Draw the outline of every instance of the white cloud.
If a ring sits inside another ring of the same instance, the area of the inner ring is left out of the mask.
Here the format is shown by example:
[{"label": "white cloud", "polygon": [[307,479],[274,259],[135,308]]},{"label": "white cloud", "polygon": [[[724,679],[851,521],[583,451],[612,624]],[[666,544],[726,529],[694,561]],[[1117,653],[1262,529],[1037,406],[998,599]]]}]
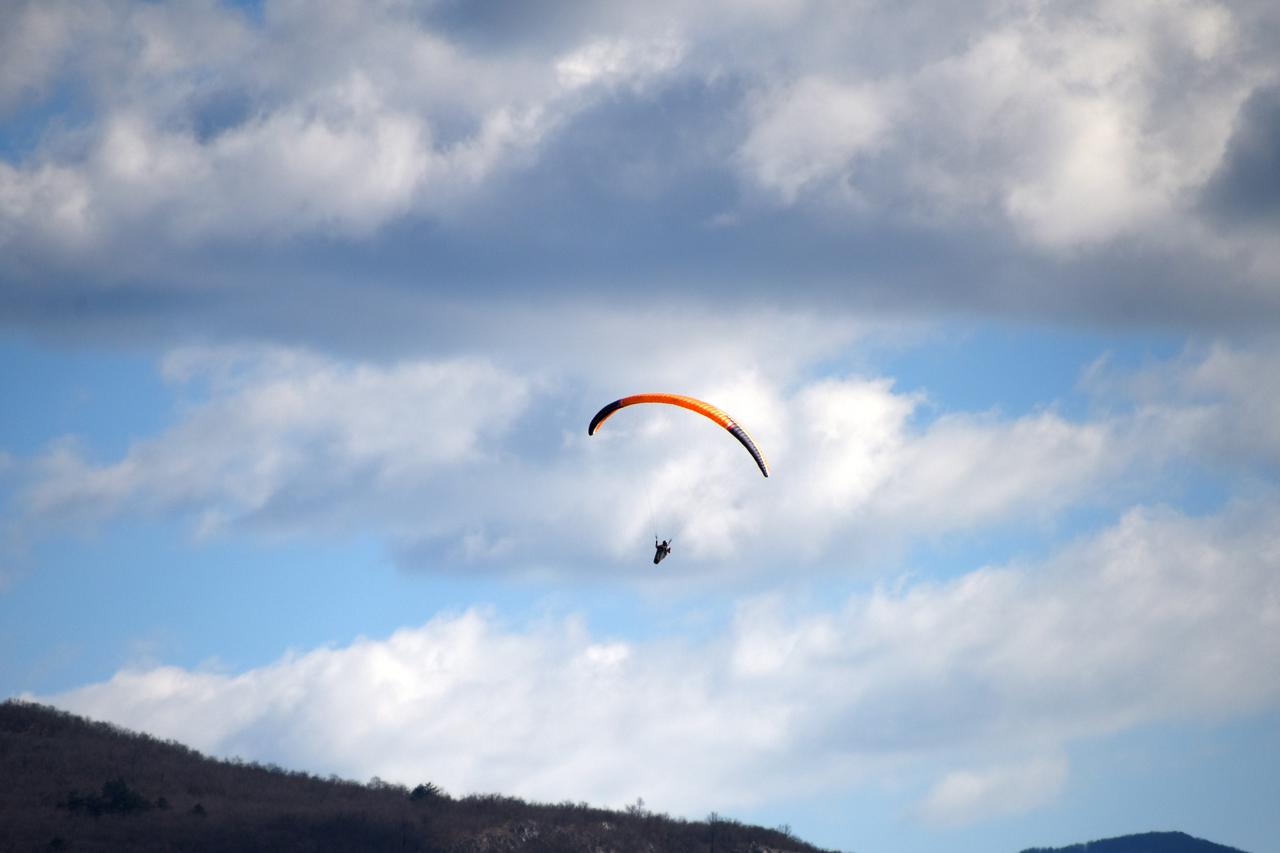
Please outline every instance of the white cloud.
[{"label": "white cloud", "polygon": [[[682,556],[708,568],[733,561],[736,573],[783,558],[805,565],[859,552],[866,561],[912,535],[939,535],[1025,520],[1046,521],[1128,470],[1137,451],[1110,423],[1075,423],[1049,411],[1012,418],[954,413],[917,426],[920,395],[895,393],[889,380],[858,377],[798,381],[806,360],[795,350],[770,365],[768,337],[751,340],[762,368],[737,360],[737,344],[701,344],[709,327],[691,315],[694,344],[672,347],[668,337],[634,380],[606,368],[613,358],[630,359],[606,323],[581,341],[589,353],[620,346],[615,355],[558,372],[550,361],[536,373],[505,366],[501,356],[348,365],[301,350],[179,350],[166,359],[166,376],[195,394],[172,427],[136,442],[123,457],[103,464],[90,461],[75,441],[61,441],[25,467],[31,477],[21,499],[29,517],[49,524],[135,513],[183,516],[206,536],[233,527],[284,533],[309,529],[374,531],[413,561],[511,566],[556,544],[584,566],[629,557],[656,529],[676,536]],[[653,383],[713,400],[745,425],[773,462],[773,477],[764,481],[738,444],[688,413],[655,407],[628,412],[588,439],[584,424],[600,404]],[[783,317],[782,323],[815,329],[814,354],[841,338],[837,331]],[[599,375],[612,377],[601,391]]]},{"label": "white cloud", "polygon": [[888,115],[893,95],[873,85],[841,83],[811,76],[761,96],[753,107],[754,123],[737,156],[754,182],[778,195],[785,204],[793,204],[803,191],[816,189],[845,199],[856,192],[852,166],[855,157],[874,149],[890,123]]},{"label": "white cloud", "polygon": [[0,161],[0,241],[9,242],[27,241],[31,244],[77,247],[87,246],[95,235],[90,190],[82,175],[71,169],[48,165],[23,172]]},{"label": "white cloud", "polygon": [[[1123,377],[1096,366],[1084,381],[1098,402],[1095,418],[1073,420],[1049,408],[1018,415],[936,411],[922,393],[898,393],[889,379],[859,376],[805,380],[808,363],[846,345],[860,330],[799,315],[729,315],[721,337],[714,318],[681,311],[670,320],[552,311],[546,316],[519,312],[511,324],[535,330],[579,329],[531,373],[525,348],[539,348],[539,336],[480,355],[381,363],[342,363],[301,349],[178,349],[165,360],[164,373],[186,401],[173,426],[137,441],[120,459],[95,462],[74,439],[60,439],[39,456],[10,465],[24,483],[15,506],[46,531],[73,520],[156,514],[184,519],[202,536],[240,530],[285,535],[319,526],[336,534],[360,530],[379,536],[408,563],[554,570],[527,555],[561,554],[559,570],[633,558],[652,534],[675,535],[687,571],[718,573],[731,564],[738,580],[781,560],[799,567],[878,566],[904,542],[1032,524],[1051,531],[1063,512],[1083,506],[1117,511],[1134,500],[1162,499],[1192,465],[1259,486],[1280,466],[1280,450],[1267,426],[1280,418],[1280,387],[1269,381],[1274,354],[1219,346]],[[654,406],[629,411],[589,438],[584,424],[599,405],[630,392],[666,388],[710,398],[747,427],[771,461],[772,477],[763,480],[739,445],[687,413]],[[647,331],[656,322],[665,330],[659,341]],[[803,334],[809,347],[789,346]]]},{"label": "white cloud", "polygon": [[638,43],[623,39],[600,40],[592,42],[555,61],[554,66],[557,78],[567,89],[575,89],[593,84],[616,81],[631,82],[670,72],[679,62],[684,51],[678,40],[671,38]]},{"label": "white cloud", "polygon": [[937,782],[917,808],[915,816],[927,823],[951,826],[965,825],[992,817],[1029,811],[1052,801],[1062,790],[1067,778],[1068,769],[1066,759],[1059,757],[1035,759],[1028,763],[949,772]]},{"label": "white cloud", "polygon": [[[656,807],[692,815],[820,788],[827,793],[875,775],[924,772],[937,780],[915,811],[923,820],[953,824],[1034,808],[1052,800],[1066,783],[1065,750],[1078,741],[1157,722],[1217,720],[1277,707],[1280,697],[1273,664],[1280,649],[1280,543],[1276,504],[1263,501],[1200,520],[1164,510],[1135,510],[1113,528],[1066,548],[1039,567],[980,569],[951,581],[883,588],[802,614],[780,594],[741,602],[729,632],[692,645],[665,639],[630,641],[594,635],[572,616],[513,626],[482,610],[441,616],[383,639],[288,655],[271,665],[233,675],[166,667],[133,671],[47,699],[62,707],[187,742],[204,750],[362,778],[375,775],[408,783],[431,779],[455,792],[495,790],[543,799],[591,799],[617,805],[642,795]],[[957,759],[977,752],[1009,759],[957,771]]]},{"label": "white cloud", "polygon": [[[1240,245],[1225,249],[1199,225],[1193,197],[1218,164],[1240,105],[1254,88],[1275,75],[1275,67],[1241,60],[1247,38],[1230,6],[1189,0],[1171,4],[1060,4],[991,8],[967,21],[954,39],[922,40],[903,59],[880,66],[861,57],[877,55],[874,37],[902,38],[892,14],[876,7],[859,12],[866,23],[857,27],[835,16],[814,16],[802,60],[769,67],[744,107],[747,128],[735,156],[745,181],[778,196],[784,203],[846,201],[860,215],[881,223],[903,217],[949,233],[980,223],[996,231],[1010,229],[1031,249],[1054,258],[1121,242],[1194,249],[1204,259],[1243,258]],[[823,50],[827,40],[843,41],[843,52]]]},{"label": "white cloud", "polygon": [[[1192,3],[1095,5],[1087,16],[1051,6],[1029,8],[985,32],[963,51],[925,66],[909,82],[914,128],[937,136],[936,159],[926,158],[909,169],[922,182],[925,193],[942,201],[953,214],[968,215],[987,204],[998,206],[1026,239],[1052,251],[1074,249],[1144,234],[1186,239],[1185,229],[1171,224],[1186,217],[1187,194],[1209,177],[1230,131],[1234,110],[1257,82],[1249,72],[1221,76],[1222,57],[1235,39],[1230,11],[1220,5]],[[1175,60],[1184,78],[1175,94],[1165,72]]]},{"label": "white cloud", "polygon": [[[249,240],[319,232],[358,238],[410,213],[446,217],[465,207],[494,175],[536,164],[561,128],[622,88],[638,96],[652,82],[674,78],[699,85],[737,78],[746,85],[725,120],[742,132],[729,150],[702,139],[708,164],[736,162],[744,179],[791,204],[842,198],[899,210],[905,197],[923,218],[950,227],[998,207],[1029,241],[1057,251],[1168,227],[1221,156],[1237,105],[1275,70],[1248,58],[1236,12],[1222,4],[1183,0],[1175,4],[1087,4],[1088,13],[1052,6],[993,8],[964,22],[965,38],[908,41],[893,63],[884,60],[880,43],[903,23],[894,7],[814,14],[803,3],[734,4],[713,14],[673,4],[647,14],[594,12],[558,39],[533,39],[520,51],[485,51],[402,4],[331,4],[321,15],[292,3],[268,2],[261,29],[235,10],[209,1],[161,7],[124,3],[22,5],[8,40],[21,49],[0,52],[0,108],[46,92],[58,80],[82,81],[95,95],[95,114],[69,147],[56,132],[25,165],[7,164],[9,194],[27,192],[44,169],[71,175],[100,226],[125,239],[142,229],[152,238]],[[57,199],[37,199],[24,207],[0,207],[6,232],[31,219],[54,223]],[[202,130],[218,98],[243,100],[243,109]],[[133,162],[133,181],[113,182]]]},{"label": "white cloud", "polygon": [[1083,387],[1101,398],[1136,406],[1135,424],[1147,431],[1162,434],[1167,445],[1182,455],[1249,472],[1266,480],[1280,470],[1280,438],[1273,426],[1280,421],[1280,352],[1269,340],[1241,348],[1221,341],[1190,348],[1178,358],[1131,372],[1113,370],[1104,359],[1095,364],[1083,379]]},{"label": "white cloud", "polygon": [[[404,213],[430,170],[429,131],[416,117],[387,110],[372,98],[366,81],[357,78],[325,98],[328,108],[318,114],[314,107],[282,112],[228,131],[203,145],[188,133],[164,133],[122,116],[109,124],[96,157],[99,173],[97,206],[101,217],[149,218],[163,212],[172,212],[168,227],[179,240],[200,240],[251,233],[281,237],[317,230],[357,235],[369,233],[396,215]],[[188,203],[197,196],[203,201],[198,205]]]},{"label": "white cloud", "polygon": [[[1095,365],[1084,381],[1097,415],[1071,419],[1049,407],[1022,414],[938,411],[922,392],[900,393],[889,379],[858,375],[807,379],[808,365],[848,346],[861,329],[801,315],[702,314],[664,309],[637,317],[552,310],[514,313],[510,325],[532,330],[509,348],[477,339],[474,355],[383,363],[345,363],[304,350],[218,348],[175,350],[163,367],[184,403],[170,427],[137,440],[121,458],[95,461],[72,436],[51,443],[41,455],[11,464],[19,489],[14,506],[35,531],[129,515],[177,517],[202,536],[236,533],[289,535],[318,528],[340,535],[362,530],[380,538],[407,565],[549,572],[597,569],[601,562],[632,561],[652,535],[674,536],[686,573],[742,583],[779,562],[819,572],[838,564],[871,572],[894,560],[906,543],[1031,526],[1051,535],[1067,512],[1081,507],[1117,512],[1133,502],[1168,499],[1197,470],[1258,490],[1280,470],[1280,449],[1267,426],[1280,418],[1273,352],[1217,347],[1126,375]],[[772,463],[765,481],[738,444],[684,411],[648,406],[625,412],[589,438],[584,424],[599,406],[628,392],[672,389],[712,400],[745,425]],[[541,336],[575,329],[528,369]]]},{"label": "white cloud", "polygon": [[646,80],[668,73],[679,61],[682,49],[674,34],[596,40],[560,57],[544,56],[532,61],[472,51],[431,30],[404,4],[330,4],[321,15],[292,3],[268,3],[264,28],[249,27],[239,12],[211,1],[170,6],[100,4],[77,13],[74,7],[26,7],[20,16],[32,42],[88,42],[75,62],[56,53],[38,63],[21,51],[0,65],[0,109],[7,91],[37,89],[58,75],[89,77],[96,99],[89,126],[56,132],[21,163],[0,163],[0,240],[17,245],[50,245],[57,251],[107,250],[145,240],[151,248],[202,246],[212,241],[271,242],[311,233],[359,239],[410,213],[449,218],[467,205],[493,175],[520,164],[552,130],[605,94],[582,92],[588,83],[642,87]]},{"label": "white cloud", "polygon": [[[279,351],[256,352],[246,358],[238,353],[179,351],[170,357],[169,375],[188,378],[211,371],[217,390],[214,399],[193,408],[177,426],[156,438],[136,443],[122,459],[102,467],[87,462],[73,444],[59,444],[38,462],[43,473],[26,498],[33,511],[95,516],[139,505],[144,510],[191,510],[209,532],[225,523],[283,511],[286,527],[293,503],[348,524],[409,491],[429,489],[435,478],[486,460],[493,438],[512,429],[524,410],[529,392],[528,382],[487,364],[465,360],[395,365],[385,368],[349,367],[303,353]],[[344,504],[340,496],[349,491],[366,496],[380,495],[373,506]]]},{"label": "white cloud", "polygon": [[166,129],[146,114],[119,112],[106,119],[88,160],[76,166],[50,165],[16,168],[0,163],[0,232],[36,228],[47,241],[75,246],[133,239],[129,229],[147,223],[156,233],[180,244],[201,244],[213,239],[280,239],[308,233],[331,233],[352,237],[365,236],[416,207],[442,210],[511,155],[537,142],[544,128],[537,112],[499,109],[483,117],[471,138],[442,150],[434,142],[430,125],[417,114],[386,104],[369,79],[357,74],[305,100],[201,139],[189,128]]}]

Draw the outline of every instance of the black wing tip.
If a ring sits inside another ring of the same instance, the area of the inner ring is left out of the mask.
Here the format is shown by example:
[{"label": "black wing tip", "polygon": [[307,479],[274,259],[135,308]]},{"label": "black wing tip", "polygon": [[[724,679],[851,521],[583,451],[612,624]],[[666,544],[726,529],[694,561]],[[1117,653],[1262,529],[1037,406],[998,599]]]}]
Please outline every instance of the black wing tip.
[{"label": "black wing tip", "polygon": [[745,447],[756,462],[758,467],[765,478],[769,477],[767,466],[762,454],[748,435],[739,425],[731,421],[728,431]]},{"label": "black wing tip", "polygon": [[622,400],[620,399],[612,402],[601,409],[592,419],[588,428],[588,435],[592,436],[601,422],[615,411],[621,407]]}]

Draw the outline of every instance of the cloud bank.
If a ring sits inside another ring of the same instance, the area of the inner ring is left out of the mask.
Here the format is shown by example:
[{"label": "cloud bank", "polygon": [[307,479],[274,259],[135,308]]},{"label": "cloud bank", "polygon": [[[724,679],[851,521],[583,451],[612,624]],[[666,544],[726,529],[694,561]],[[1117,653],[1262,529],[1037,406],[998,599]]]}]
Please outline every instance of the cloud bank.
[{"label": "cloud bank", "polygon": [[[943,17],[912,4],[722,3],[692,11],[682,4],[650,5],[643,14],[605,4],[548,9],[547,19],[400,1],[329,4],[322,13],[285,0],[267,0],[259,17],[211,0],[166,6],[100,0],[92,3],[23,3],[12,9],[0,61],[0,121],[11,142],[0,151],[0,269],[7,316],[22,327],[132,315],[151,335],[165,332],[149,315],[177,312],[208,332],[261,292],[311,294],[337,266],[361,280],[438,296],[516,296],[525,289],[601,297],[612,293],[766,295],[785,282],[792,299],[811,306],[971,310],[1068,322],[1240,329],[1275,325],[1280,261],[1264,226],[1277,194],[1265,177],[1277,76],[1275,11],[1268,4],[1183,1],[1171,4],[984,4]],[[300,324],[269,299],[254,303],[276,335]],[[362,287],[363,301],[392,300],[397,290]],[[329,332],[307,327],[311,345],[332,344]]]},{"label": "cloud bank", "polygon": [[1150,456],[1123,420],[1074,421],[1048,409],[1010,418],[992,413],[947,413],[922,422],[928,402],[922,394],[897,392],[889,379],[860,375],[804,381],[739,365],[686,378],[677,386],[716,401],[751,430],[774,462],[775,475],[765,482],[736,443],[682,411],[647,406],[613,419],[594,438],[585,435],[587,416],[619,391],[592,390],[599,380],[590,376],[528,373],[482,357],[353,364],[299,350],[185,349],[166,358],[164,373],[186,399],[173,426],[139,440],[119,459],[97,462],[71,437],[22,465],[26,484],[17,501],[29,523],[49,527],[134,516],[181,518],[197,536],[238,531],[276,536],[316,530],[377,532],[410,566],[531,569],[535,554],[568,552],[571,565],[584,569],[630,557],[656,526],[675,534],[683,554],[706,567],[793,561],[805,566],[842,562],[861,548],[867,558],[912,536],[934,536],[1019,522],[1047,523]]},{"label": "cloud bank", "polygon": [[[53,442],[41,455],[13,462],[17,510],[32,531],[132,517],[178,519],[199,537],[237,533],[275,537],[322,529],[333,536],[372,531],[405,565],[436,569],[571,573],[629,560],[655,530],[677,537],[689,570],[716,573],[731,564],[736,574],[782,563],[813,569],[864,565],[871,572],[905,542],[1033,525],[1050,534],[1063,515],[1083,508],[1116,512],[1135,502],[1164,499],[1197,472],[1257,490],[1280,468],[1280,450],[1269,427],[1280,415],[1280,387],[1268,382],[1276,357],[1270,349],[1194,348],[1170,362],[1127,373],[1097,363],[1082,380],[1097,402],[1095,415],[1071,418],[1050,407],[1020,413],[938,411],[921,392],[898,392],[890,379],[870,373],[806,380],[804,356],[771,360],[768,338],[757,341],[762,366],[740,361],[736,346],[712,344],[697,368],[675,355],[647,363],[654,377],[719,404],[747,426],[773,462],[774,476],[765,482],[736,443],[684,411],[644,406],[615,418],[593,438],[584,433],[589,414],[620,393],[607,355],[599,364],[531,372],[501,358],[466,355],[390,362],[348,362],[293,348],[186,348],[169,354],[162,369],[183,402],[171,426],[134,442],[121,458],[98,461],[73,436]],[[543,567],[535,555],[557,553],[563,562]],[[819,333],[813,353],[828,349]]]}]

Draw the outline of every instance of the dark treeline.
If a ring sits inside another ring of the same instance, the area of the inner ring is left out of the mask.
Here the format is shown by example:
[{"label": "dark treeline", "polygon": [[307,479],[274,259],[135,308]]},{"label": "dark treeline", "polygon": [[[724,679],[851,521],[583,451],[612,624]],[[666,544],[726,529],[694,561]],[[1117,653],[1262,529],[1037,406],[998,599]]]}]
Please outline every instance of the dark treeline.
[{"label": "dark treeline", "polygon": [[1199,839],[1181,832],[1149,832],[1084,843],[1060,848],[1033,848],[1022,853],[1244,853],[1238,849]]},{"label": "dark treeline", "polygon": [[641,801],[621,812],[592,807],[584,803],[537,804],[499,795],[451,796],[426,779],[412,789],[374,779],[365,784],[250,763],[209,759],[190,748],[32,703],[8,701],[0,705],[0,852],[45,850],[220,851],[471,851],[475,853],[577,851],[711,853],[787,851],[822,853],[794,837],[786,828],[766,829],[712,816],[704,821],[686,821],[648,812]]}]

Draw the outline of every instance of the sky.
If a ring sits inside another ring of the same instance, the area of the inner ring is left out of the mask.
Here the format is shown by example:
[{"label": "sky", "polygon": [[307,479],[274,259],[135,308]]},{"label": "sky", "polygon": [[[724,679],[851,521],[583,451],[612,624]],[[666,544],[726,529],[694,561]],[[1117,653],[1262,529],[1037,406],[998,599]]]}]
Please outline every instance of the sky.
[{"label": "sky", "polygon": [[[340,777],[620,807],[630,803],[697,820],[714,811],[857,853],[1009,851],[1153,830],[1180,830],[1255,853],[1280,850],[1280,217],[1280,8],[1269,2],[816,2],[797,0],[606,2],[5,0],[0,12],[0,691],[230,756]],[[608,401],[651,390],[711,400],[745,427],[771,461],[767,480],[731,436],[687,411],[650,405],[623,410],[589,438],[589,418]],[[672,556],[653,566],[651,536],[674,537]]]}]

